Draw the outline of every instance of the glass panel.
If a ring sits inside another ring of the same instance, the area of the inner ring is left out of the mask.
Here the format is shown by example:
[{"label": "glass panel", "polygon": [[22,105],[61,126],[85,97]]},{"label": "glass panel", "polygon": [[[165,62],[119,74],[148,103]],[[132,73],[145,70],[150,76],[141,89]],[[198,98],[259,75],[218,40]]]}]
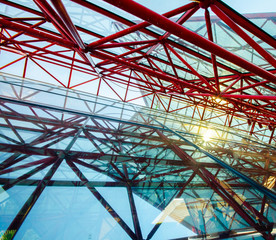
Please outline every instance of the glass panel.
[{"label": "glass panel", "polygon": [[[275,149],[267,144],[257,140],[245,133],[226,127],[220,123],[213,124],[196,120],[173,113],[169,113],[81,93],[66,91],[53,87],[49,93],[45,90],[44,95],[52,98],[56,95],[66,103],[62,108],[60,103],[36,101],[30,98],[18,99],[17,94],[9,95],[2,91],[1,114],[1,158],[0,182],[5,190],[9,184],[17,184],[6,192],[10,196],[10,191],[17,188],[34,189],[55,160],[64,159],[23,223],[15,237],[16,239],[45,238],[67,238],[71,236],[85,238],[107,239],[117,235],[122,239],[128,239],[135,234],[139,235],[139,225],[143,239],[150,236],[154,239],[178,238],[207,235],[231,234],[254,229],[255,223],[269,229],[269,222],[274,222],[275,208],[273,201],[273,189],[275,185],[275,178],[273,174]],[[30,89],[40,95],[35,89],[49,89],[43,84],[24,81],[24,87],[19,80],[8,77],[0,83],[9,88],[23,86],[23,90]],[[90,104],[89,108],[79,111],[73,101],[79,95],[85,105]],[[5,224],[5,230],[20,208],[18,208]],[[134,200],[130,196],[127,189],[132,191]],[[3,190],[2,197],[7,196]]]},{"label": "glass panel", "polygon": [[121,239],[130,239],[128,236],[120,226],[100,203],[91,193],[86,187],[47,187],[42,194],[33,208],[22,226],[16,235],[15,239],[78,239],[109,239],[115,236],[120,236]]},{"label": "glass panel", "polygon": [[21,208],[34,190],[36,188],[33,186],[15,186],[11,188],[6,191],[0,185],[0,236],[2,237],[9,226],[18,213]]}]

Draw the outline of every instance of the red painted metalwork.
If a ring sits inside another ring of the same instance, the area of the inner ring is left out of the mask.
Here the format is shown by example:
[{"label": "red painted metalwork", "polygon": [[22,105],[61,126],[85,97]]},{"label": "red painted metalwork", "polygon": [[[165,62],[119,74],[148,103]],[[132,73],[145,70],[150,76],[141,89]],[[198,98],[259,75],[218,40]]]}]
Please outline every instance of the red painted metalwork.
[{"label": "red painted metalwork", "polygon": [[[87,46],[88,50],[90,48],[96,48],[96,47],[105,43],[126,35],[136,31],[142,30],[147,27],[151,25],[150,23],[146,22],[142,22],[126,29],[109,36],[101,39],[95,42],[91,43]],[[182,13],[191,9],[197,6],[196,3],[191,3],[184,6],[164,14],[162,15],[168,18],[172,17],[177,14]],[[102,13],[106,14],[108,12],[106,12],[92,4],[85,1],[75,0],[73,0],[73,1],[91,9],[102,12]]]},{"label": "red painted metalwork", "polygon": [[[133,21],[88,1],[74,0],[75,5],[105,17],[113,23],[124,26],[115,33],[103,35],[73,23],[70,13],[62,1],[53,1],[51,6],[46,0],[39,0],[35,1],[39,6],[41,11],[9,1],[1,0],[2,4],[32,15],[28,17],[20,18],[0,15],[1,37],[1,51],[18,55],[17,58],[4,63],[0,68],[3,71],[24,61],[22,76],[26,77],[32,71],[30,65],[35,63],[46,73],[60,85],[67,88],[80,88],[93,83],[97,84],[95,94],[101,95],[104,90],[104,86],[111,90],[118,99],[128,102],[147,97],[150,99],[148,105],[154,108],[158,105],[167,112],[173,112],[191,108],[192,115],[203,120],[219,118],[215,116],[210,117],[205,113],[215,108],[220,117],[225,116],[227,126],[246,126],[248,121],[255,123],[250,126],[252,135],[263,137],[266,128],[259,129],[257,122],[267,126],[269,133],[269,143],[275,143],[274,129],[276,125],[275,104],[276,96],[275,79],[275,57],[269,52],[270,48],[264,48],[263,41],[275,50],[276,42],[272,36],[246,18],[273,20],[275,14],[264,13],[241,15],[219,0],[194,2],[188,4],[160,15],[133,1],[106,1],[123,9],[127,12],[137,16],[146,21]],[[266,59],[267,64],[257,64],[244,59],[233,52],[225,49],[216,42],[212,25],[223,21],[228,24],[230,28],[248,42],[251,52],[255,51]],[[208,68],[213,68],[213,76],[206,76],[186,60],[190,57],[205,63]],[[208,39],[203,37],[199,33],[188,30],[185,26],[187,19],[192,22],[202,21],[201,29],[206,28],[205,33]],[[68,80],[60,79],[51,72],[49,65],[69,70]],[[137,40],[133,38],[123,41],[123,37],[129,37],[136,33],[143,34],[148,38]],[[191,17],[201,7],[205,7],[206,17]],[[74,73],[86,74],[89,78],[79,82],[74,79]],[[85,43],[81,36],[85,33],[94,40]],[[43,26],[45,22],[52,25],[57,31],[52,31]],[[140,96],[131,96],[132,89],[142,91]],[[242,28],[261,40],[255,42]],[[244,118],[244,123],[235,123],[235,117]],[[164,30],[164,34],[154,30],[154,25]],[[184,73],[193,76],[188,80],[180,73]],[[213,10],[218,16],[209,16],[209,11]],[[125,90],[121,92],[113,84],[117,84]],[[119,55],[114,52],[119,48],[124,50]],[[224,104],[216,103],[216,98],[223,100]],[[220,76],[220,71],[228,71]],[[176,19],[177,14],[183,14]]]},{"label": "red painted metalwork", "polygon": [[268,53],[257,43],[250,37],[239,27],[229,18],[221,11],[214,5],[212,5],[211,8],[213,12],[217,15],[229,26],[250,45],[258,52],[259,52],[261,56],[263,56],[275,69],[276,67],[276,61],[274,57],[273,57]]},{"label": "red painted metalwork", "polygon": [[[185,104],[200,106],[207,109],[213,106],[214,102],[211,97],[220,96],[230,104],[224,105],[216,104],[216,109],[230,115],[261,122],[273,128],[275,121],[270,116],[274,116],[275,74],[275,58],[261,48],[259,43],[255,43],[240,29],[242,27],[271,46],[276,47],[275,39],[248,20],[220,1],[216,1],[206,4],[193,2],[164,14],[160,15],[132,1],[117,1],[112,3],[135,15],[139,16],[147,21],[135,23],[125,18],[87,1],[73,0],[74,3],[89,10],[94,11],[127,26],[126,28],[113,34],[105,36],[73,24],[70,14],[66,10],[61,1],[53,1],[53,8],[45,1],[36,1],[42,12],[8,1],[1,0],[2,3],[32,14],[35,17],[17,18],[12,18],[2,15],[0,19],[1,27],[2,50],[21,54],[20,58],[7,63],[0,67],[3,70],[25,59],[23,78],[30,72],[27,63],[27,58],[38,63],[45,72],[63,86],[70,88],[77,88],[93,82],[98,82],[98,89],[97,94],[101,94],[104,82],[113,91],[118,98],[124,101],[133,101],[139,99],[143,96],[152,96],[150,105],[154,106],[158,101],[166,111],[178,111],[185,108],[185,106],[173,107],[172,102],[179,101]],[[224,49],[213,41],[211,21],[215,23],[221,19],[228,23],[236,32],[245,37],[252,47],[271,63],[271,69],[257,66]],[[214,77],[207,77],[195,69],[181,56],[180,51],[204,61],[213,65]],[[185,28],[185,22],[188,18],[192,21],[206,21],[207,30],[209,40]],[[43,62],[70,69],[68,82],[61,81],[44,66]],[[119,38],[138,32],[151,36],[153,40],[118,42]],[[203,6],[214,10],[220,17],[190,17],[198,8]],[[210,57],[181,44],[171,40],[172,34],[195,45],[210,53]],[[37,41],[51,43],[64,49],[53,52],[45,47],[39,47],[32,43]],[[88,80],[74,83],[74,72],[89,74],[94,76]],[[249,71],[244,73],[240,72],[215,57],[224,58]],[[166,54],[168,61],[152,54],[152,52],[156,47],[161,47]],[[84,44],[79,33],[84,33],[97,38],[92,43]],[[57,29],[59,33],[49,31],[42,27],[44,22],[52,23]],[[161,35],[149,29],[152,24],[166,30],[165,34]],[[180,75],[178,71],[184,71],[195,76],[194,80],[187,80]],[[131,97],[130,91],[134,88],[145,92],[140,97]],[[126,88],[124,94],[120,93],[111,85],[112,81]],[[271,19],[269,14],[251,14],[250,17]],[[117,56],[111,51],[119,47],[124,48],[125,52]],[[230,75],[221,77],[217,72],[221,69],[229,71]],[[172,69],[171,73],[167,72],[159,67],[159,63]],[[19,36],[30,36],[34,40],[20,40]],[[72,57],[61,53],[65,49],[72,52]],[[268,90],[269,94],[263,94],[256,88],[262,88]],[[184,13],[176,22],[172,21],[172,17]],[[173,59],[175,55],[184,64],[182,66]],[[169,101],[164,103],[163,96],[169,97]],[[95,64],[89,54],[100,63]],[[138,54],[136,58],[129,57],[134,53]],[[142,59],[147,59],[148,64],[143,64]],[[147,44],[152,44],[149,51]],[[262,81],[255,77],[263,77]],[[162,84],[164,79],[168,84]],[[15,32],[11,34],[9,29]],[[136,44],[140,48],[135,48]],[[82,58],[77,58],[76,54]],[[58,60],[55,56],[59,56]]]},{"label": "red painted metalwork", "polygon": [[276,81],[276,77],[264,70],[237,56],[213,43],[193,32],[175,23],[163,16],[156,13],[137,3],[133,1],[124,0],[118,1],[109,0],[105,0],[105,1],[114,5],[140,18],[150,22],[155,25],[195,45],[200,47],[205,50],[236,64],[251,72],[255,73],[258,75],[275,83]]},{"label": "red painted metalwork", "polygon": [[[216,6],[218,7],[224,12],[234,21],[245,29],[247,30],[273,47],[276,48],[276,42],[274,38],[261,29],[259,28],[251,22],[250,22],[243,16],[237,12],[233,9],[232,9],[221,1],[219,0],[216,1]],[[264,14],[257,14],[261,17],[263,17],[266,15]]]}]

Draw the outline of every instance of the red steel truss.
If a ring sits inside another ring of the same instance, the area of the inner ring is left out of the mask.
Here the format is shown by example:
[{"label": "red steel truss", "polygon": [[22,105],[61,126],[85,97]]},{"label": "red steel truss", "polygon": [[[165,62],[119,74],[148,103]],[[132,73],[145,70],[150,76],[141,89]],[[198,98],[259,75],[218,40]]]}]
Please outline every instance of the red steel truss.
[{"label": "red steel truss", "polygon": [[[261,134],[264,125],[269,132],[264,134],[270,137],[267,142],[274,143],[276,88],[275,52],[276,42],[271,32],[262,29],[268,22],[275,27],[276,14],[249,14],[244,17],[219,0],[206,0],[194,1],[161,15],[133,1],[125,0],[105,0],[101,7],[89,1],[72,0],[68,6],[60,0],[55,1],[35,0],[33,6],[24,6],[12,1],[0,0],[2,5],[20,13],[18,16],[3,12],[0,17],[1,37],[1,51],[11,53],[15,59],[6,59],[0,68],[3,71],[22,62],[22,73],[16,72],[24,77],[29,76],[34,66],[42,71],[53,81],[66,88],[83,89],[93,84],[93,94],[104,95],[107,87],[117,99],[127,102],[136,101],[140,99],[147,99],[147,105],[153,108],[158,107],[168,112],[179,111],[187,108],[192,109],[193,117],[208,121],[217,118],[223,118],[226,126],[250,125],[249,134]],[[104,18],[116,25],[117,32],[103,33],[82,24],[78,24],[71,10],[72,6]],[[238,46],[229,47],[219,40],[221,31]],[[52,70],[53,66],[68,72],[66,79],[60,77]],[[201,22],[202,24],[195,32],[188,28],[190,22]],[[265,19],[262,26],[254,25],[254,19]],[[200,9],[204,11],[204,17],[192,17]],[[234,124],[233,118],[244,119],[243,123]],[[86,75],[86,79],[79,79],[78,74]],[[217,116],[207,115],[214,110]],[[126,17],[124,13],[129,13],[132,17]],[[110,11],[114,5],[117,11]],[[208,73],[203,68],[208,69]]]},{"label": "red steel truss", "polygon": [[[17,233],[38,199],[48,186],[85,187],[131,239],[153,239],[162,222],[154,223],[149,233],[142,231],[135,195],[140,197],[164,213],[169,205],[183,196],[190,219],[183,218],[180,222],[200,238],[209,237],[213,239],[232,238],[248,235],[254,239],[254,234],[270,240],[275,237],[275,182],[276,164],[275,160],[276,94],[276,68],[275,13],[240,14],[220,0],[194,0],[161,14],[132,0],[108,0],[98,1],[76,0],[34,0],[27,3],[23,1],[0,0],[0,71],[21,76],[22,83],[7,74],[1,74],[0,119],[1,156],[0,177],[1,190],[7,191],[15,186],[34,186],[34,190],[8,225],[5,234],[10,232]],[[97,187],[125,187],[134,229],[101,194]],[[56,180],[52,177],[61,170],[64,163],[79,179]],[[112,179],[104,182],[91,180],[85,174],[88,169]],[[209,142],[203,142],[202,131],[210,126],[214,126],[215,137]],[[148,107],[141,112],[128,107],[127,102],[142,103]],[[73,98],[73,91],[63,89],[83,90],[94,94],[89,101],[86,94]],[[49,84],[31,83],[24,78],[32,78],[62,86],[62,90]],[[51,90],[55,93],[56,106],[43,100],[51,98]],[[46,169],[45,175],[38,180],[30,178]],[[113,97],[121,101],[107,102],[99,96]],[[184,114],[194,119],[182,119]],[[88,113],[81,109],[83,103]],[[39,87],[44,88],[40,97]],[[203,12],[203,16],[198,16],[197,12]],[[120,118],[116,115],[120,108]],[[30,141],[29,136],[36,136]]]}]

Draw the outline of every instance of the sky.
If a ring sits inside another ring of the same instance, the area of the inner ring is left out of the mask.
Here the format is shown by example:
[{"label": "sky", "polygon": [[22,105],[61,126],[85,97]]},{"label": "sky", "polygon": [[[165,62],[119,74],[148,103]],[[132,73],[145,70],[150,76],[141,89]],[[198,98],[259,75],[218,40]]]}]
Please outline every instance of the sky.
[{"label": "sky", "polygon": [[224,4],[225,3],[237,11],[241,13],[251,13],[270,12],[276,12],[276,1],[274,0],[224,0]]},{"label": "sky", "polygon": [[[224,0],[223,2],[225,3],[234,9],[241,13],[247,13],[266,12],[276,12],[276,1],[274,0]],[[172,0],[168,1],[152,0],[137,0],[137,2],[151,9],[160,13],[164,13],[170,10],[180,6],[184,4],[184,5],[189,3],[193,1],[191,0]]]}]

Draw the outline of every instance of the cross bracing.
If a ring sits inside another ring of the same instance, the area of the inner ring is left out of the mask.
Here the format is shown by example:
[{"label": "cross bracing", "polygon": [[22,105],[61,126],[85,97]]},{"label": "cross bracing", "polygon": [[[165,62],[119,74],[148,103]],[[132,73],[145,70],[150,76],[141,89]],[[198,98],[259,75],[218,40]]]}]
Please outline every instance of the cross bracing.
[{"label": "cross bracing", "polygon": [[[1,55],[0,59],[1,81],[1,147],[1,205],[3,220],[2,234],[4,238],[63,239],[74,234],[75,238],[94,239],[116,238],[121,239],[166,239],[192,237],[196,239],[220,239],[224,238],[251,239],[261,238],[273,239],[275,218],[275,67],[275,12],[272,5],[270,13],[240,14],[220,0],[184,1],[172,1],[166,6],[143,5],[129,0],[112,1],[47,0],[15,1],[0,0]],[[78,204],[71,211],[61,202],[72,197],[80,203],[88,198],[85,207]],[[65,225],[73,223],[65,215],[74,217],[79,223],[54,235],[54,229],[64,229]],[[95,227],[91,231],[79,229],[88,229],[90,216]],[[112,199],[116,200],[122,198],[121,206],[115,206]],[[54,201],[56,205],[56,217],[51,216]],[[72,211],[86,209],[86,214],[78,214]],[[37,221],[43,214],[43,209],[48,209],[43,220]],[[28,77],[45,83],[29,81]],[[49,219],[53,220],[52,225],[46,226]],[[36,226],[27,228],[36,221]],[[25,193],[20,193],[20,189],[25,189]],[[97,206],[95,211],[90,204]]]}]

